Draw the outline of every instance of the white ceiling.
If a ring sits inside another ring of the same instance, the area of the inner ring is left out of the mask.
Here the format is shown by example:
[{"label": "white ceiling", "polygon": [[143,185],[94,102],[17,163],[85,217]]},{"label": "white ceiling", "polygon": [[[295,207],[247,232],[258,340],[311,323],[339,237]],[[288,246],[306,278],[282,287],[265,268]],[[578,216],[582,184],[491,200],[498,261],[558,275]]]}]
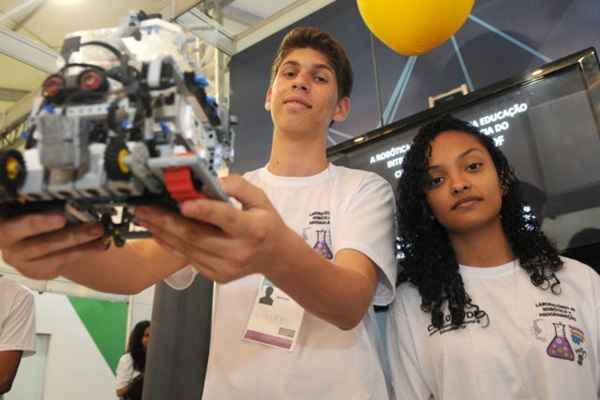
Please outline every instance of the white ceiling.
[{"label": "white ceiling", "polygon": [[[179,17],[177,21],[183,25],[196,25],[201,22],[197,17],[198,13],[206,12],[217,17],[215,10],[221,12],[223,17],[218,27],[220,33],[230,38],[235,47],[239,51],[334,1],[328,0],[129,0],[0,0],[0,40],[8,42],[7,37],[17,37],[30,46],[17,44],[26,56],[20,59],[35,59],[38,48],[51,56],[60,49],[64,36],[70,32],[116,26],[121,18],[131,10],[143,10],[148,13],[161,13],[165,19],[175,15]],[[14,58],[19,51],[4,49],[0,42],[0,128],[10,121],[11,112],[18,107],[18,99],[38,88],[48,73],[31,66],[32,62],[25,63]]]}]

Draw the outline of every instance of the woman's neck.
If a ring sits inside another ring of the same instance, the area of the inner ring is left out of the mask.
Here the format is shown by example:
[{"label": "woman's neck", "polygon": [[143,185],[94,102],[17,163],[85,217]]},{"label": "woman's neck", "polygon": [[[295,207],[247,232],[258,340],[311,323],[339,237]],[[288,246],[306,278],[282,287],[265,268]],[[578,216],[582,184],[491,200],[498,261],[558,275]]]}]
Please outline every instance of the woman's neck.
[{"label": "woman's neck", "polygon": [[450,240],[456,255],[458,264],[479,267],[492,267],[504,264],[514,259],[515,257],[502,227],[499,217],[497,220],[479,229],[467,232],[453,233],[449,233]]}]

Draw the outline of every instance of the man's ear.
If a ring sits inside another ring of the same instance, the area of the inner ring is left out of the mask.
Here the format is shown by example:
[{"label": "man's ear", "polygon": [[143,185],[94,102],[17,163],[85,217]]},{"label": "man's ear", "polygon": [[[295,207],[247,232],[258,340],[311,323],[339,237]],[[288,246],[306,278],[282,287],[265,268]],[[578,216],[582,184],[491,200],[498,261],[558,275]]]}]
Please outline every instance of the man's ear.
[{"label": "man's ear", "polygon": [[344,97],[337,101],[332,120],[335,122],[341,122],[345,120],[350,112],[351,106],[350,97]]},{"label": "man's ear", "polygon": [[271,87],[269,87],[266,94],[265,102],[264,107],[266,111],[270,111],[271,109],[271,94],[272,90]]}]

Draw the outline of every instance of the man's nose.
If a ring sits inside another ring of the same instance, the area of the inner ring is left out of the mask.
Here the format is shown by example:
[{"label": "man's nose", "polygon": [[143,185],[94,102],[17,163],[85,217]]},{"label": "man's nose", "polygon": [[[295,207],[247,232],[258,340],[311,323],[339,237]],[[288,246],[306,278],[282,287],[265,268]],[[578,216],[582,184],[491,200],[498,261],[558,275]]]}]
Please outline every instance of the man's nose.
[{"label": "man's nose", "polygon": [[295,89],[299,89],[308,92],[310,87],[308,78],[305,73],[301,73],[297,74],[293,82],[292,87]]}]

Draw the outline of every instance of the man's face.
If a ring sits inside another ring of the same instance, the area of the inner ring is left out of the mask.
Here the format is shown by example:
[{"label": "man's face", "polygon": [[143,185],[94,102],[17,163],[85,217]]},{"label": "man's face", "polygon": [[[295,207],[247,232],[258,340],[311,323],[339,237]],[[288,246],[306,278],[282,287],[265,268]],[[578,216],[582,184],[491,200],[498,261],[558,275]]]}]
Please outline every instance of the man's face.
[{"label": "man's face", "polygon": [[350,108],[349,98],[346,97],[338,100],[338,90],[335,72],[325,56],[319,52],[309,48],[292,50],[281,64],[272,85],[267,91],[265,107],[271,114],[276,130],[291,133],[298,133],[302,135],[327,132],[329,125],[332,121],[339,122],[345,120]]},{"label": "man's face", "polygon": [[447,229],[450,234],[473,231],[490,223],[498,223],[502,202],[502,191],[495,166],[488,152],[478,139],[464,132],[452,131],[447,131],[438,135],[431,143],[432,151],[429,163],[430,182],[425,189],[427,201],[439,223]]}]

